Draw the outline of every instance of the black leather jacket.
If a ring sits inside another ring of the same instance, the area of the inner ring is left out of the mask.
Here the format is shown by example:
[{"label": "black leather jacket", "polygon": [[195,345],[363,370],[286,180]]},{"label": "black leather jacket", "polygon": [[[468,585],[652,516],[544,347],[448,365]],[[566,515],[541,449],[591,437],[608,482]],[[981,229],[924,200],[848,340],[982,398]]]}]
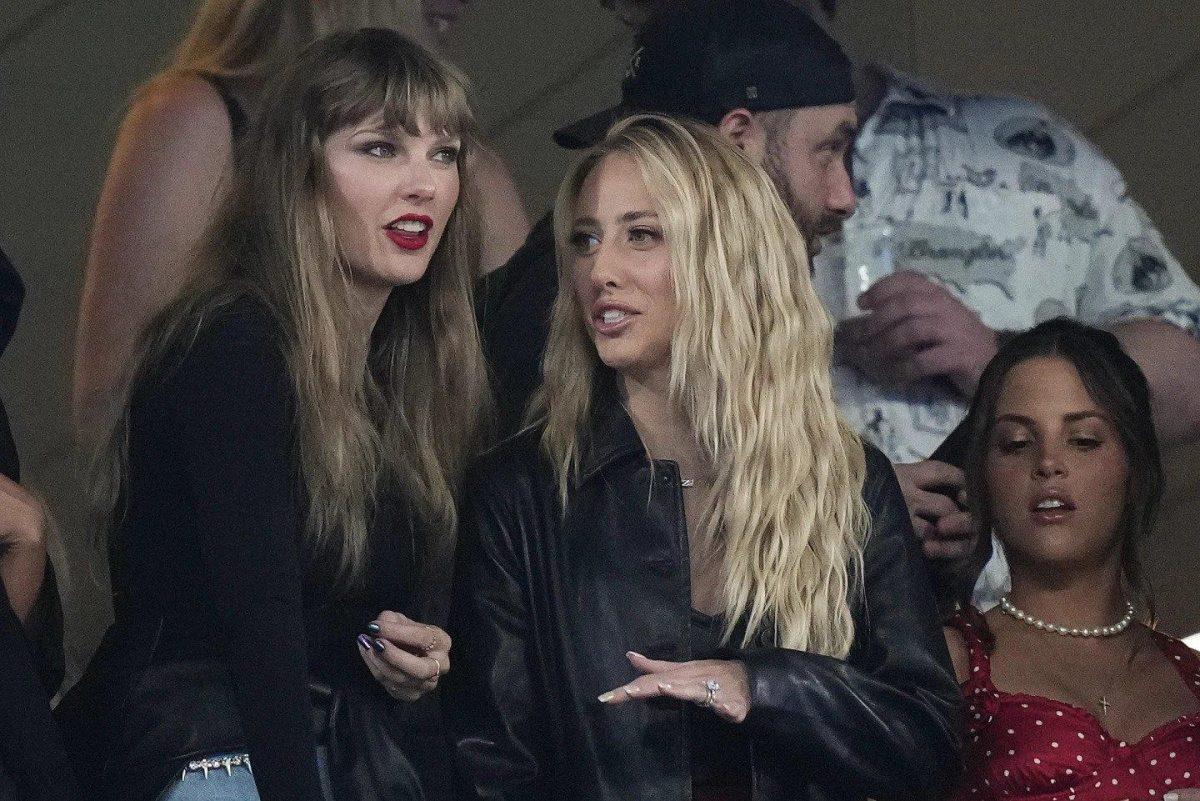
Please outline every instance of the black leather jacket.
[{"label": "black leather jacket", "polygon": [[[696,707],[663,701],[602,706],[596,696],[636,678],[624,654],[632,649],[657,659],[689,660],[690,582],[686,527],[677,467],[672,461],[650,463],[629,417],[611,394],[601,392],[566,516],[562,514],[556,482],[532,432],[510,440],[484,458],[469,486],[451,626],[455,666],[445,681],[463,798],[691,801],[687,717]],[[868,447],[865,495],[874,521],[865,554],[865,599],[856,604],[854,645],[847,661],[767,645],[729,653],[746,664],[752,704],[743,726],[751,741],[753,799],[937,799],[958,773],[960,696],[937,617],[926,571],[891,465],[879,451]]]}]

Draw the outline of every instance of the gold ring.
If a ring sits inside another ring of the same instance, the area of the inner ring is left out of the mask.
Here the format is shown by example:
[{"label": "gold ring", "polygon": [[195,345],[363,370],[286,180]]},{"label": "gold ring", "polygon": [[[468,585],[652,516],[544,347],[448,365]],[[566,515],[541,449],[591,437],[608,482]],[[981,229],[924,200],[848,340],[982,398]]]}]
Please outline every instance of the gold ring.
[{"label": "gold ring", "polygon": [[436,657],[429,656],[429,658],[434,661],[435,665],[435,674],[428,680],[432,680],[436,681],[440,676],[442,672],[440,662]]}]

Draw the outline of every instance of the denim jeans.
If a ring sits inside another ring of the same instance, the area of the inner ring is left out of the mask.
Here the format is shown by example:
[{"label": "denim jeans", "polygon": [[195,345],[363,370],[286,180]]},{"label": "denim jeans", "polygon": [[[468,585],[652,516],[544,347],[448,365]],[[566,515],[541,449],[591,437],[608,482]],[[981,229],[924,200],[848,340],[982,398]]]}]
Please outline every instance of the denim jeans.
[{"label": "denim jeans", "polygon": [[[244,764],[232,766],[227,771],[224,767],[212,768],[207,772],[189,770],[180,778],[174,780],[159,796],[157,801],[261,801],[250,768]],[[328,773],[326,749],[322,746],[317,747],[317,764],[324,798],[333,799]],[[216,762],[236,755],[230,754],[215,754],[206,759]]]},{"label": "denim jeans", "polygon": [[[159,797],[157,801],[259,801],[259,796],[250,767],[244,764],[211,768],[206,771],[187,770],[181,777],[174,780]],[[217,754],[206,758],[212,762],[218,762],[233,755]]]}]

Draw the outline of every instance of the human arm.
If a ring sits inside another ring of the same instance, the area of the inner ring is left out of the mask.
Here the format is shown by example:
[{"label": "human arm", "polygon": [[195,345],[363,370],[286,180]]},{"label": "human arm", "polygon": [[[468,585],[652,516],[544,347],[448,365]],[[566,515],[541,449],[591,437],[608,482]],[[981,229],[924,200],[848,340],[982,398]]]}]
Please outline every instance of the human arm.
[{"label": "human arm", "polygon": [[551,734],[538,709],[547,699],[533,670],[530,610],[523,582],[525,554],[518,511],[502,494],[478,480],[467,493],[460,532],[460,554],[455,579],[449,633],[455,638],[456,666],[444,683],[445,706],[455,742],[461,800],[483,798],[511,801],[543,799],[552,795],[544,780]]},{"label": "human arm", "polygon": [[489,148],[480,148],[476,153],[472,166],[475,180],[476,196],[481,224],[480,267],[482,274],[490,273],[506,263],[523,243],[530,230],[530,223],[520,196],[511,174],[501,158]]},{"label": "human arm", "polygon": [[191,276],[191,259],[218,207],[231,159],[230,123],[224,105],[213,87],[198,77],[181,77],[161,81],[148,87],[135,101],[122,125],[97,207],[88,253],[76,342],[73,384],[73,408],[77,424],[87,424],[105,412],[124,374],[140,331],[182,288]]},{"label": "human arm", "polygon": [[750,708],[745,723],[756,736],[768,740],[819,782],[856,794],[880,798],[918,799],[939,797],[956,777],[958,766],[960,694],[950,665],[926,571],[897,483],[883,455],[868,447],[867,499],[873,522],[864,557],[865,574],[862,607],[856,617],[856,642],[847,660],[781,648],[755,649],[744,653],[750,691]]},{"label": "human arm", "polygon": [[177,411],[179,436],[172,446],[178,448],[194,503],[195,525],[200,537],[194,570],[212,615],[213,646],[227,666],[262,801],[319,801],[321,796],[311,724],[312,715],[303,617],[301,536],[295,484],[290,385],[282,357],[261,324],[248,315],[239,314],[214,325],[217,331],[202,338],[177,370],[166,402]]}]

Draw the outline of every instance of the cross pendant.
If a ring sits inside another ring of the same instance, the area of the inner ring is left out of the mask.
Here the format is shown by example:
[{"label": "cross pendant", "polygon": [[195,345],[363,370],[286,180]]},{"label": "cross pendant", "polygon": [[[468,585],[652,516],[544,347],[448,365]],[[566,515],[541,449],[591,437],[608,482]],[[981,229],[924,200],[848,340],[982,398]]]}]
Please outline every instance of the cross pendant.
[{"label": "cross pendant", "polygon": [[1107,711],[1110,704],[1107,700],[1105,696],[1101,696],[1099,703],[1100,707],[1101,705],[1103,715],[1107,717]]}]

